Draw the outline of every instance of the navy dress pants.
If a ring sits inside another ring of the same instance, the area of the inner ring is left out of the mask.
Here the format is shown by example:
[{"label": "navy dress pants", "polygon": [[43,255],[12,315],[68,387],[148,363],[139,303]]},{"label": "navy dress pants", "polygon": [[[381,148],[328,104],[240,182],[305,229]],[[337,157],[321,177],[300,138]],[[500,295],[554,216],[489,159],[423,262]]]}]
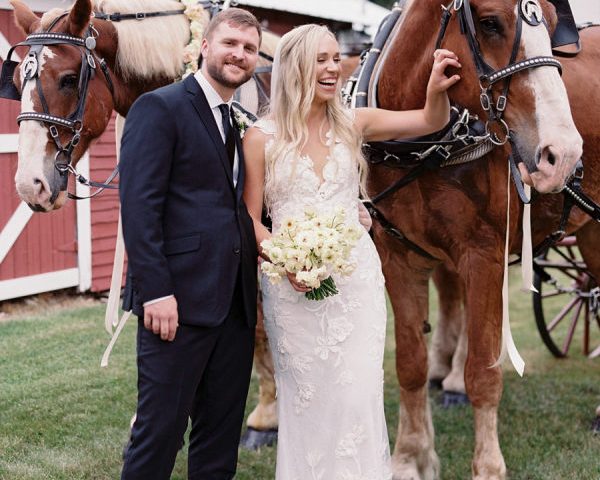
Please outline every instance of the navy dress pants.
[{"label": "navy dress pants", "polygon": [[132,428],[130,445],[125,455],[121,480],[169,480],[175,460],[190,418],[192,423],[188,451],[188,479],[193,480],[231,480],[235,475],[239,442],[252,365],[254,342],[254,328],[250,328],[243,313],[241,291],[238,283],[229,315],[221,325],[214,327],[179,325],[173,342],[162,341],[159,336],[144,328],[143,319],[138,319],[137,353],[138,373],[138,403],[136,420]]}]

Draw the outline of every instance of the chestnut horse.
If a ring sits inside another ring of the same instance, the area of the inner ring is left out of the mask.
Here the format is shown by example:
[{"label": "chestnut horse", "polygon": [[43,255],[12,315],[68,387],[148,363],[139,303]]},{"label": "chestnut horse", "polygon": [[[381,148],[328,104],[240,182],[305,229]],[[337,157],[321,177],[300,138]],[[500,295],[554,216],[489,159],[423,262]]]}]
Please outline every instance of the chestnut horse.
[{"label": "chestnut horse", "polygon": [[[583,46],[581,53],[574,57],[560,58],[563,65],[563,77],[576,126],[584,141],[584,185],[587,193],[595,202],[600,202],[600,133],[597,127],[600,122],[600,80],[588,73],[600,69],[600,26],[586,28],[580,31],[581,42]],[[438,326],[434,333],[429,354],[429,377],[433,384],[441,382],[444,392],[466,393],[464,378],[464,366],[466,358],[467,344],[463,312],[464,298],[464,287],[458,274],[450,265],[442,265],[435,269],[433,278],[439,294]],[[566,233],[575,235],[583,257],[590,271],[596,279],[600,279],[600,253],[596,247],[600,236],[600,226],[586,215],[575,209],[567,226]],[[561,195],[547,195],[534,202],[532,209],[534,244],[543,241],[548,231],[548,225],[558,227],[563,199]],[[588,89],[581,89],[582,80],[587,82]]]},{"label": "chestnut horse", "polygon": [[[40,20],[21,0],[11,0],[17,25],[27,34],[45,31],[52,25],[52,31],[84,39],[92,37],[93,48],[88,51],[72,43],[44,44],[36,59],[37,78],[27,81],[21,95],[22,112],[50,113],[54,117],[66,119],[80,106],[81,80],[84,75],[82,60],[89,53],[95,66],[87,86],[77,143],[71,152],[71,165],[74,169],[78,161],[93,141],[104,132],[114,110],[124,117],[135,100],[142,94],[175,81],[183,74],[183,50],[190,38],[190,22],[184,14],[172,14],[178,11],[183,12],[183,5],[175,0],[77,0],[67,16],[61,17],[64,10],[56,9],[46,13]],[[59,174],[55,165],[59,159],[57,143],[50,134],[50,125],[30,116],[19,123],[19,159],[15,182],[18,195],[36,211],[49,211],[60,208],[67,198],[63,176]],[[118,12],[122,15],[155,12],[172,12],[165,16],[144,18],[140,20],[106,21],[100,16],[92,17],[92,12],[111,14]],[[56,127],[59,145],[68,146],[75,133],[59,123]],[[262,50],[272,56],[279,37],[269,32],[264,32]],[[14,82],[19,90],[24,79],[23,68],[31,68],[23,61],[15,71]],[[241,99],[257,96],[256,91],[247,93],[248,84],[242,87]],[[256,67],[268,67],[271,61],[260,57]],[[257,113],[258,103],[255,99],[247,108],[253,113]],[[38,83],[41,87],[46,107],[40,98]],[[203,22],[208,23],[209,14],[206,10]],[[100,67],[103,60],[107,68],[105,72]]]},{"label": "chestnut horse", "polygon": [[[474,409],[475,429],[475,449],[472,467],[473,478],[504,478],[506,470],[497,435],[497,411],[502,389],[502,370],[496,365],[501,349],[502,288],[504,265],[504,247],[507,228],[507,207],[510,211],[510,249],[518,250],[520,208],[515,193],[509,207],[507,203],[507,146],[496,149],[479,161],[426,173],[408,186],[378,203],[385,216],[419,246],[438,260],[432,260],[406,248],[375,225],[375,238],[381,257],[395,317],[396,365],[400,388],[400,420],[393,459],[394,479],[433,478],[439,476],[439,463],[434,449],[433,430],[427,395],[427,354],[423,331],[423,320],[427,318],[429,277],[438,263],[450,265],[457,273],[464,288],[466,328],[469,344],[465,372],[466,388]],[[449,93],[451,100],[486,119],[487,115],[480,103],[481,89],[475,62],[485,62],[494,70],[505,67],[515,50],[513,63],[537,56],[551,57],[550,35],[557,22],[554,8],[544,0],[473,0],[454,3],[457,8],[469,8],[475,41],[470,44],[462,33],[455,11],[443,37],[442,46],[456,52],[462,63],[461,80]],[[541,194],[562,190],[581,154],[582,142],[571,117],[567,95],[557,69],[545,66],[512,75],[504,116],[517,150],[530,172],[522,172]],[[380,106],[394,110],[418,108],[424,104],[426,86],[439,29],[440,0],[412,0],[407,3],[390,45],[381,62],[377,93]],[[404,174],[378,165],[371,168],[370,192],[381,192]],[[534,218],[535,238],[546,235],[553,226],[546,219],[555,215],[555,209]],[[538,21],[528,22],[518,18],[529,8],[543,15],[548,28]],[[518,21],[523,23],[520,42],[514,46]],[[494,98],[499,95],[502,85],[492,87]],[[475,61],[469,45],[480,50]]]}]

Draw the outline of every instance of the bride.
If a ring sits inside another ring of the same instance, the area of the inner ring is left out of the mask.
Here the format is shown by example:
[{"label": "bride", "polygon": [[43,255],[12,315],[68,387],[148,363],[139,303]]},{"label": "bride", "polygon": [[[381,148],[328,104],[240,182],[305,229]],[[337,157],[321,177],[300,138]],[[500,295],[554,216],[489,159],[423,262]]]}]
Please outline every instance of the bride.
[{"label": "bride", "polygon": [[[304,295],[309,289],[288,272],[289,281],[273,285],[263,275],[262,284],[265,325],[274,359],[279,413],[279,430],[276,475],[277,480],[391,480],[390,454],[383,405],[383,360],[387,313],[381,264],[372,240],[365,233],[353,249],[352,256],[358,267],[349,277],[333,277],[340,293],[320,301],[308,300]],[[303,25],[284,35],[276,52],[270,112],[247,132],[244,139],[244,153],[247,170],[244,197],[254,224],[258,246],[272,235],[261,222],[263,203],[267,208],[276,232],[284,219],[302,215],[307,206],[322,214],[344,208],[347,223],[359,226],[359,194],[365,195],[366,162],[361,153],[362,142],[424,135],[441,129],[449,119],[449,102],[445,91],[459,80],[458,74],[449,78],[443,73],[448,66],[461,67],[455,54],[445,50],[436,51],[427,90],[426,106],[421,110],[395,112],[377,109],[345,110],[340,101],[340,55],[338,42],[325,26]]]}]

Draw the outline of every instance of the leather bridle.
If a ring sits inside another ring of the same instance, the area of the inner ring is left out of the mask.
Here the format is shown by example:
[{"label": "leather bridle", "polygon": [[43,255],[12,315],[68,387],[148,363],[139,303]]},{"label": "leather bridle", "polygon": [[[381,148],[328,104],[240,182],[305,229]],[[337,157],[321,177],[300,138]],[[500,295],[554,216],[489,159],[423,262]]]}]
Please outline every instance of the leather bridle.
[{"label": "leather bridle", "polygon": [[[560,62],[552,56],[538,56],[516,61],[522,36],[523,20],[535,27],[543,24],[547,26],[543,18],[541,7],[537,0],[519,0],[516,18],[515,35],[510,57],[506,66],[496,70],[487,63],[482,55],[472,14],[469,0],[454,0],[449,6],[443,7],[442,21],[435,48],[440,48],[449,22],[454,12],[458,16],[461,32],[465,36],[474,62],[480,85],[480,103],[487,116],[486,127],[486,132],[491,132],[490,128],[492,124],[497,124],[501,130],[501,136],[496,133],[491,133],[490,140],[497,145],[504,145],[510,138],[511,132],[503,117],[507,105],[511,78],[514,74],[526,70],[545,66],[556,67],[562,74],[562,67]],[[493,88],[498,82],[503,82],[501,93],[495,100]]]},{"label": "leather bridle", "polygon": [[[94,51],[96,44],[97,32],[91,23],[83,38],[63,33],[51,32],[55,25],[69,13],[65,12],[54,20],[47,30],[43,32],[30,34],[26,40],[15,45],[10,50],[6,62],[11,62],[13,70],[18,63],[10,60],[13,51],[20,46],[29,46],[27,57],[23,61],[21,91],[25,89],[28,82],[35,81],[36,90],[41,104],[42,112],[23,112],[16,117],[19,124],[23,121],[35,121],[43,123],[47,128],[57,150],[54,160],[54,166],[60,176],[60,191],[67,190],[69,172],[79,176],[72,165],[72,155],[73,151],[80,141],[89,84],[99,66],[102,71],[111,95],[115,95],[113,84],[105,59],[99,59]],[[59,116],[50,112],[39,75],[40,54],[43,48],[51,45],[66,45],[74,47],[80,52],[81,60],[78,88],[78,99],[74,111],[65,117]],[[64,145],[60,138],[58,126],[70,132],[70,138]],[[94,183],[78,177],[79,182],[94,186]],[[15,99],[20,99],[20,95],[15,87]],[[108,185],[101,185],[105,188],[114,188]],[[70,198],[75,196],[69,193]]]},{"label": "leather bridle", "polygon": [[[21,100],[21,95],[12,81],[18,62],[11,60],[12,53],[17,47],[24,46],[30,47],[28,53],[23,61],[21,90],[23,92],[28,81],[36,81],[36,89],[43,112],[23,112],[17,116],[17,122],[28,121],[42,122],[47,128],[57,150],[54,161],[54,166],[60,176],[60,191],[67,190],[69,173],[73,174],[79,183],[99,189],[90,196],[95,196],[105,188],[115,189],[119,187],[111,184],[118,173],[118,167],[113,171],[106,181],[102,183],[88,180],[76,171],[72,164],[72,153],[81,140],[81,134],[84,124],[84,117],[90,82],[99,67],[103,74],[110,93],[114,98],[114,87],[106,61],[98,57],[95,51],[98,33],[91,22],[82,38],[65,33],[51,32],[57,23],[70,12],[66,12],[55,18],[46,31],[30,34],[24,41],[12,46],[3,65],[0,97]],[[81,65],[78,77],[77,103],[72,113],[65,117],[56,115],[50,112],[39,76],[40,53],[45,46],[64,45],[75,47],[80,53]],[[183,10],[125,14],[106,14],[94,11],[93,18],[115,22],[123,20],[141,20],[152,17],[183,14]],[[70,138],[64,145],[60,138],[59,127],[70,132]],[[69,199],[81,199],[90,197],[79,197],[68,192]]]}]

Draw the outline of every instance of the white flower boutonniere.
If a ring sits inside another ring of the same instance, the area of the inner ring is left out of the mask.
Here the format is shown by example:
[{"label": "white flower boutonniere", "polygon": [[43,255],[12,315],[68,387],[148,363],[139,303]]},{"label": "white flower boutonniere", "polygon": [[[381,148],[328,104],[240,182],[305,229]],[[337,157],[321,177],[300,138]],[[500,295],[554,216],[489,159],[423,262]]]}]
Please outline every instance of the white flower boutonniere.
[{"label": "white flower boutonniere", "polygon": [[253,125],[257,118],[250,112],[245,109],[237,102],[232,102],[234,121],[240,133],[240,137],[243,138],[246,130]]}]

